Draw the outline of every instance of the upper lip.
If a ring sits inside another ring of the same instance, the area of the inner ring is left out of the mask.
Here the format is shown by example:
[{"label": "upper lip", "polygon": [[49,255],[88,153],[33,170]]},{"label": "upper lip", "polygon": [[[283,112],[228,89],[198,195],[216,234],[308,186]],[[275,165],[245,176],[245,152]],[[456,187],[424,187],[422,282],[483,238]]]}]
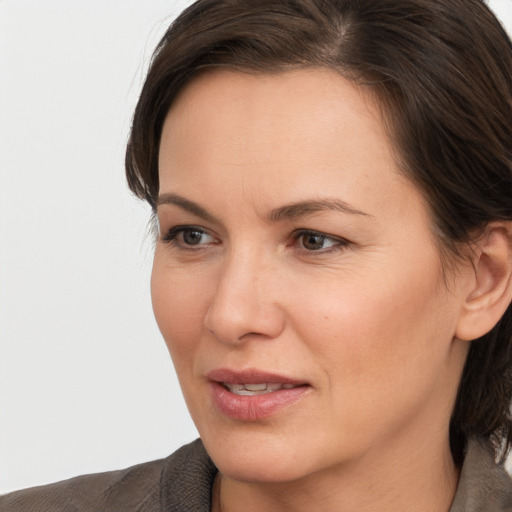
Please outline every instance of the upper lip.
[{"label": "upper lip", "polygon": [[207,378],[215,382],[231,384],[253,384],[264,383],[287,384],[292,384],[297,386],[307,384],[306,381],[292,378],[275,373],[254,369],[234,370],[226,368],[221,368],[210,371],[206,374]]}]

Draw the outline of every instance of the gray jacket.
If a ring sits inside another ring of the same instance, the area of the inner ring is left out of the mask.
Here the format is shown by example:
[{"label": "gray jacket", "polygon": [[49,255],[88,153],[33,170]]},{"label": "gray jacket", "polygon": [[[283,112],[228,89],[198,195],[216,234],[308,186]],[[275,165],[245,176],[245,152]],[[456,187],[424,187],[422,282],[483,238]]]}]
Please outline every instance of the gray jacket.
[{"label": "gray jacket", "polygon": [[[209,512],[210,508],[212,483],[217,470],[199,440],[183,447],[167,458],[134,466],[125,470],[82,476],[61,482],[19,491],[0,497],[0,512],[95,512]],[[512,481],[502,466],[495,464],[492,450],[484,441],[472,440],[464,462],[457,492],[450,512],[512,512]]]}]

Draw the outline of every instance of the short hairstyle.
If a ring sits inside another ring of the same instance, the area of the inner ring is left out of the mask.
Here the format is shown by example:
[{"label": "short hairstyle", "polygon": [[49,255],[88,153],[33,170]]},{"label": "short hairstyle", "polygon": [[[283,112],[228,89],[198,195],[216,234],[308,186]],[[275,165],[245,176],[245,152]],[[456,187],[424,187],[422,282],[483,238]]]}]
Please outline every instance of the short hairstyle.
[{"label": "short hairstyle", "polygon": [[[429,206],[433,227],[441,252],[456,257],[476,233],[492,220],[512,220],[512,44],[504,29],[482,0],[197,0],[173,22],[156,48],[135,112],[126,154],[126,174],[131,190],[155,209],[159,190],[158,155],[162,129],[167,113],[178,93],[195,77],[212,69],[226,69],[248,73],[277,73],[292,69],[328,68],[372,91],[379,103],[399,160],[399,168],[421,191]],[[455,462],[461,464],[467,439],[473,435],[489,438],[503,459],[512,445],[512,420],[510,406],[512,391],[512,309],[510,304],[505,314],[494,328],[482,338],[472,341],[450,423],[450,443]]]}]

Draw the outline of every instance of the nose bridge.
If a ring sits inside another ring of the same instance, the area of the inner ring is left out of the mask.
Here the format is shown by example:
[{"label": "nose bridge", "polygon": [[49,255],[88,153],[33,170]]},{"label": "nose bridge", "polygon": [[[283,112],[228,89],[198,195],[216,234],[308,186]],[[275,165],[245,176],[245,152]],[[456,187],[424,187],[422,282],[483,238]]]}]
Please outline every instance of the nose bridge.
[{"label": "nose bridge", "polygon": [[272,264],[262,251],[248,245],[228,251],[220,271],[215,292],[205,317],[205,326],[220,341],[227,343],[239,343],[250,335],[256,335],[267,338],[273,338],[279,335],[284,325],[283,313],[280,308],[277,299],[275,278]]}]

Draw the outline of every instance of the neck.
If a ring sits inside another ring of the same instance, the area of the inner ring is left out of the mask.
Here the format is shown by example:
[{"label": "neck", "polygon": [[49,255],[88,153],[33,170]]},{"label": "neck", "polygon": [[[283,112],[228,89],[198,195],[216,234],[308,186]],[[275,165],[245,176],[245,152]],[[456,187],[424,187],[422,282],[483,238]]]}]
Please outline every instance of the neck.
[{"label": "neck", "polygon": [[437,450],[428,442],[419,447],[416,439],[416,449],[405,458],[398,448],[389,445],[378,453],[373,451],[356,463],[349,463],[327,469],[292,482],[259,482],[253,483],[241,482],[219,473],[214,487],[212,512],[254,512],[264,510],[270,512],[315,512],[319,510],[326,512],[395,512],[402,509],[411,512],[448,512],[456,490],[459,473],[452,460],[448,441]]}]

